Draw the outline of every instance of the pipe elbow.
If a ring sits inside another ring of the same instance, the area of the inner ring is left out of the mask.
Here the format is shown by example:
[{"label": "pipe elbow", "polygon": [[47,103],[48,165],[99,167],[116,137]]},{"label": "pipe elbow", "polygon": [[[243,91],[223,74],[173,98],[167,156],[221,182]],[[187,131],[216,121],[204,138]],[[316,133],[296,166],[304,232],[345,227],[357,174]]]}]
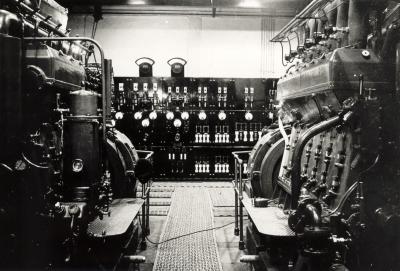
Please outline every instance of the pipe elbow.
[{"label": "pipe elbow", "polygon": [[0,10],[0,33],[3,34],[8,35],[17,36],[21,34],[22,27],[21,26],[21,20],[14,14],[8,11],[4,10]]}]

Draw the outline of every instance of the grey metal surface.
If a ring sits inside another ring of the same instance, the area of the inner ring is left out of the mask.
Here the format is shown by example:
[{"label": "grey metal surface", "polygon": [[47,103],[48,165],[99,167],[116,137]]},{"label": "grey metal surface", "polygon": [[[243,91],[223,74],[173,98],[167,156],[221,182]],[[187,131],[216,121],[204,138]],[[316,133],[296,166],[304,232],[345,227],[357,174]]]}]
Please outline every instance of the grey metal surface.
[{"label": "grey metal surface", "polygon": [[228,188],[209,188],[207,189],[211,199],[214,208],[215,207],[233,207],[234,205],[234,191],[232,187]]},{"label": "grey metal surface", "polygon": [[296,234],[289,228],[288,221],[288,215],[285,214],[281,208],[275,207],[268,207],[262,208],[258,207],[254,207],[250,198],[245,197],[242,201],[244,206],[257,229],[260,233],[265,235],[272,236],[293,236]]},{"label": "grey metal surface", "polygon": [[110,215],[108,216],[104,215],[103,219],[98,218],[89,224],[87,231],[89,235],[96,237],[107,237],[120,235],[125,233],[128,229],[134,218],[135,218],[144,202],[144,200],[140,199],[128,198],[123,199],[117,199],[112,202],[110,206]]},{"label": "grey metal surface", "polygon": [[[158,249],[153,271],[177,270],[188,271],[186,270],[217,271],[221,271],[222,269],[218,253],[214,231],[211,230],[175,239],[160,245]],[[202,187],[194,187],[190,188],[176,188],[170,210],[161,240],[163,241],[200,230],[212,228],[214,225],[212,216],[210,199],[206,189]]]}]

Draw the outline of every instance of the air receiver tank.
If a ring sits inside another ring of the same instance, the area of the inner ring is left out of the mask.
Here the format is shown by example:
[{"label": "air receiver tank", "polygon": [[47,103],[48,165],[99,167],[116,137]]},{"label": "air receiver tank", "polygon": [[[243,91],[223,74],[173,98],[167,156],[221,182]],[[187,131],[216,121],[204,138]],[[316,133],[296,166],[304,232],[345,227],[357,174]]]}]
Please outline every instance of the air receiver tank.
[{"label": "air receiver tank", "polygon": [[67,195],[68,200],[77,201],[88,201],[91,188],[95,183],[99,181],[100,176],[99,125],[97,111],[98,94],[94,92],[83,90],[70,92],[70,114],[65,122],[64,139],[64,164],[63,171],[64,183],[67,189]]}]

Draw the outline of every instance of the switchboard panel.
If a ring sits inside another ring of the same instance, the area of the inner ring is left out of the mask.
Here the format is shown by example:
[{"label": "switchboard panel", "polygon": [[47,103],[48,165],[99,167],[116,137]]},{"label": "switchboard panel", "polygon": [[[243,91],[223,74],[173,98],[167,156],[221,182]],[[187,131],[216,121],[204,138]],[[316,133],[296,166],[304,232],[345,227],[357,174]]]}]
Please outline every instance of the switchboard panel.
[{"label": "switchboard panel", "polygon": [[209,78],[114,77],[115,89],[113,97],[113,107],[115,111],[116,127],[128,135],[135,145],[142,148],[154,151],[155,173],[157,179],[227,179],[233,176],[233,161],[230,154],[233,150],[246,150],[251,148],[261,135],[263,127],[272,123],[275,118],[273,103],[276,91],[277,79]]}]

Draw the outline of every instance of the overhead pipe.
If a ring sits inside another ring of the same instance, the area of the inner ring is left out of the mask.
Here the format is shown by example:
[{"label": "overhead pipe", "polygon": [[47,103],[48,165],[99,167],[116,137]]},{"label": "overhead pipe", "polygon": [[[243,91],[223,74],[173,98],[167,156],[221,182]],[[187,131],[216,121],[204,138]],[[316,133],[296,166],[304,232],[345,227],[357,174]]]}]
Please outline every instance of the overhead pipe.
[{"label": "overhead pipe", "polygon": [[0,10],[0,33],[2,34],[14,36],[19,36],[22,29],[21,28],[21,22],[19,18],[14,14],[8,11],[4,10]]},{"label": "overhead pipe", "polygon": [[312,2],[297,15],[285,26],[271,39],[271,42],[278,42],[283,41],[286,37],[286,36],[292,29],[298,25],[299,21],[300,20],[304,20],[305,17],[309,17],[313,11],[314,11],[328,1],[329,0],[313,0]]},{"label": "overhead pipe", "polygon": [[309,38],[314,38],[316,30],[316,23],[317,25],[316,19],[311,19],[308,21],[309,33]]},{"label": "overhead pipe", "polygon": [[306,145],[310,139],[322,132],[330,129],[338,125],[342,121],[342,117],[338,115],[329,119],[319,123],[309,128],[305,133],[301,135],[297,142],[293,152],[292,161],[291,166],[292,164],[291,181],[291,208],[293,209],[297,207],[298,202],[301,188],[302,184],[301,175],[301,160],[303,151]]}]

